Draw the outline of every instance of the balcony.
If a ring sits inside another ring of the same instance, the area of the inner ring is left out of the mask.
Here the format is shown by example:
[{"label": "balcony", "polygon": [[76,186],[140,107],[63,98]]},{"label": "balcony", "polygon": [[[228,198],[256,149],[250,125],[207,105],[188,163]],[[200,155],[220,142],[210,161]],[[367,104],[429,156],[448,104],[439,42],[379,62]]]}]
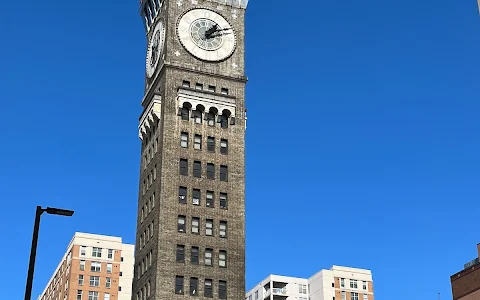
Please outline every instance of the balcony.
[{"label": "balcony", "polygon": [[283,288],[273,288],[273,294],[276,295],[287,295],[287,290],[284,286]]}]

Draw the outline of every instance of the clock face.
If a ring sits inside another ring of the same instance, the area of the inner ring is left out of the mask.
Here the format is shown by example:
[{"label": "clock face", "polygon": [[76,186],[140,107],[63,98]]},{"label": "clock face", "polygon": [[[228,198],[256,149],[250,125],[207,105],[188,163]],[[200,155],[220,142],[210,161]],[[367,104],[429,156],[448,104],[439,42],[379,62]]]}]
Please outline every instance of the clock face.
[{"label": "clock face", "polygon": [[162,21],[159,21],[156,26],[150,40],[147,51],[146,68],[147,77],[151,78],[152,77],[159,62],[161,53],[163,52],[164,43],[165,39],[165,28]]},{"label": "clock face", "polygon": [[235,33],[233,29],[226,19],[219,14],[209,9],[194,9],[185,13],[180,19],[177,26],[177,33],[182,44],[187,51],[197,58],[208,61],[220,61],[230,56],[233,52],[235,48]]}]

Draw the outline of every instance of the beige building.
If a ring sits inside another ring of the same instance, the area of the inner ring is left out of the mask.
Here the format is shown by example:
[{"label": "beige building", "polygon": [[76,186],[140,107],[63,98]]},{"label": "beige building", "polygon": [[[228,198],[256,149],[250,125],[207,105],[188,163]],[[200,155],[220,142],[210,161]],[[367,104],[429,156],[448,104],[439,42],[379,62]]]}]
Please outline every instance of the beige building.
[{"label": "beige building", "polygon": [[273,300],[374,300],[372,274],[370,270],[338,266],[334,266],[329,270],[321,270],[308,279],[274,275],[270,275],[256,286],[246,293],[245,300],[262,300],[266,299]]},{"label": "beige building", "polygon": [[76,232],[74,236],[67,248],[66,252],[62,259],[38,300],[131,300],[131,293],[134,265],[134,245],[123,244],[121,237],[115,237],[83,233]]}]

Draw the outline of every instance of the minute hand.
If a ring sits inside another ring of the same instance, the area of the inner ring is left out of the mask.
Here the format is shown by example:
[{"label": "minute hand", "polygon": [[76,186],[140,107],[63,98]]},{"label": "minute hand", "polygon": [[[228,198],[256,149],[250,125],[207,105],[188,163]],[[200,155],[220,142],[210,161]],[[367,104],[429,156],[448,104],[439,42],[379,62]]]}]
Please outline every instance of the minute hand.
[{"label": "minute hand", "polygon": [[207,38],[212,36],[215,33],[223,31],[232,30],[232,28],[226,28],[224,29],[217,29],[211,32],[206,32],[206,36]]}]

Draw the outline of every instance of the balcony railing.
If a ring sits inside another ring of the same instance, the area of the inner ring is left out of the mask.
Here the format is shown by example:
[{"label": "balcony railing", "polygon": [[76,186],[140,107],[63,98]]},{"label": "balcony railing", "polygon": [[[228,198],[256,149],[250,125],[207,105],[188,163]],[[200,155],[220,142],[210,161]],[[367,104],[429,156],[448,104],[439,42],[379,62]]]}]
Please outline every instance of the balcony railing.
[{"label": "balcony railing", "polygon": [[284,286],[284,288],[273,288],[273,294],[278,294],[285,295],[287,294],[287,290]]}]

